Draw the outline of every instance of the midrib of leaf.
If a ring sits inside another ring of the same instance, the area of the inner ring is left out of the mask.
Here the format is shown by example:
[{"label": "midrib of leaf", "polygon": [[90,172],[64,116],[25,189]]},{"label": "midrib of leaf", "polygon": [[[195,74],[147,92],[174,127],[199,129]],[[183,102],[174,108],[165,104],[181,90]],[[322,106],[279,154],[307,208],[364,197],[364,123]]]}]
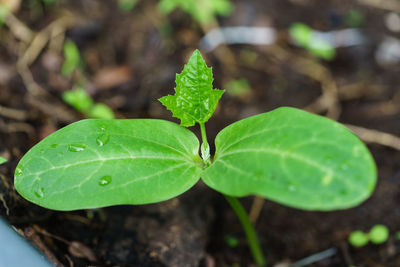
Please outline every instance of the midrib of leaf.
[{"label": "midrib of leaf", "polygon": [[345,184],[351,188],[357,189],[357,191],[362,192],[361,188],[357,186],[354,186],[354,183],[349,183],[347,179],[330,168],[324,167],[313,161],[308,158],[293,152],[279,151],[281,150],[271,149],[238,149],[227,153],[225,153],[219,156],[219,157],[220,158],[215,161],[222,160],[223,156],[234,155],[240,153],[246,153],[251,152],[262,153],[273,154],[278,156],[283,159],[287,158],[291,158],[301,162],[317,169],[318,169],[325,174],[332,175],[341,179]]},{"label": "midrib of leaf", "polygon": [[[290,126],[284,125],[286,126],[273,127],[246,135],[245,135],[234,142],[228,144],[230,145],[220,148],[215,158],[219,158],[221,153],[224,154],[224,152],[228,150],[232,147],[247,139],[266,133],[287,128],[291,128],[296,129],[307,128],[305,127],[298,127]],[[331,145],[335,147],[336,148],[343,150],[344,146],[340,145],[341,144],[337,142],[333,143],[328,141],[321,141],[313,140],[317,134],[319,132],[315,131],[313,136],[309,139],[306,141],[301,143],[297,143],[296,145],[289,148],[287,149],[292,149],[295,147],[299,147],[303,145],[312,143],[321,144]]]},{"label": "midrib of leaf", "polygon": [[[130,184],[146,180],[152,177],[160,175],[166,173],[170,172],[187,164],[188,163],[184,163],[180,164],[174,165],[169,168],[163,170],[149,175],[143,176],[119,185],[117,186],[111,187],[107,190],[113,190],[121,188],[129,185]],[[91,180],[91,179],[95,173],[99,171],[102,166],[101,164],[100,166],[95,169],[88,177],[80,183],[75,186],[65,189],[67,190],[57,191],[52,191],[52,193],[48,196],[51,197],[57,195],[66,193],[67,192],[72,190],[79,189],[78,191],[80,195],[84,196],[81,191],[81,187],[86,183]],[[193,165],[189,166],[193,168]]]},{"label": "midrib of leaf", "polygon": [[199,111],[199,119],[203,118],[202,117],[202,108],[200,104],[201,102],[201,95],[200,86],[201,80],[199,76],[200,75],[200,71],[199,56],[196,56],[196,65],[197,69],[196,73],[197,77],[196,76],[197,80],[196,84],[197,86],[198,103]]},{"label": "midrib of leaf", "polygon": [[[25,174],[28,175],[38,175],[51,171],[59,169],[65,169],[70,167],[74,167],[87,164],[99,162],[104,162],[118,160],[126,160],[147,159],[154,159],[169,160],[184,161],[193,166],[195,166],[193,162],[187,161],[186,159],[173,157],[166,157],[152,156],[148,155],[148,156],[143,155],[143,156],[113,157],[107,158],[107,157],[84,161],[76,162],[78,163],[66,164],[52,167],[40,172],[31,173]],[[44,159],[46,158],[41,157]]]}]

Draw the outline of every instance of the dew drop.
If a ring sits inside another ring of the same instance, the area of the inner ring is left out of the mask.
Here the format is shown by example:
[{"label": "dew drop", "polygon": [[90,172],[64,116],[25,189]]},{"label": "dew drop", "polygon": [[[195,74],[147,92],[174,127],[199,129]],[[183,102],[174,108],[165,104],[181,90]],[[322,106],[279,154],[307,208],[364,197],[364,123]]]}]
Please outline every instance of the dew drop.
[{"label": "dew drop", "polygon": [[349,168],[348,164],[342,164],[341,167],[342,170],[347,170]]},{"label": "dew drop", "polygon": [[86,145],[82,144],[70,144],[68,148],[69,151],[72,152],[78,152],[83,151],[86,147]]},{"label": "dew drop", "polygon": [[107,130],[105,129],[107,128],[103,125],[104,126],[101,126],[100,130],[103,131]]},{"label": "dew drop", "polygon": [[34,192],[35,196],[39,198],[43,198],[44,196],[44,189],[45,188],[41,187],[39,189]]},{"label": "dew drop", "polygon": [[100,179],[98,184],[101,186],[106,186],[112,182],[112,177],[110,176],[104,176],[101,178]]},{"label": "dew drop", "polygon": [[296,186],[294,184],[290,184],[288,187],[288,189],[291,193],[292,192],[296,191]]},{"label": "dew drop", "polygon": [[103,134],[99,136],[96,140],[97,145],[101,147],[108,143],[109,139],[110,139],[109,136],[110,135],[105,134]]},{"label": "dew drop", "polygon": [[16,176],[19,176],[23,174],[23,170],[24,170],[23,166],[19,164],[16,168],[15,173]]}]

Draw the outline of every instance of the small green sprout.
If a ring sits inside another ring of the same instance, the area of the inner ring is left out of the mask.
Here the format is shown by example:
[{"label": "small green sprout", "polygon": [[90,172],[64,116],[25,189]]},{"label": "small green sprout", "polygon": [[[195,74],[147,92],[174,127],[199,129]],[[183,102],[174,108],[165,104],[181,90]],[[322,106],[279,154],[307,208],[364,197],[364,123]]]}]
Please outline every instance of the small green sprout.
[{"label": "small green sprout", "polygon": [[356,230],[351,233],[348,240],[351,245],[355,247],[361,247],[367,245],[369,241],[369,235],[359,230]]},{"label": "small green sprout", "polygon": [[138,0],[118,0],[118,7],[121,11],[125,12],[129,12],[131,11],[136,7]]},{"label": "small green sprout", "polygon": [[351,233],[348,240],[350,244],[356,247],[361,247],[367,245],[369,241],[370,242],[374,244],[381,244],[386,242],[389,236],[389,229],[384,225],[378,224],[374,226],[373,226],[370,231],[369,233],[365,233],[359,230],[357,230]]},{"label": "small green sprout", "polygon": [[227,93],[233,96],[241,96],[249,92],[251,88],[251,87],[247,79],[239,79],[237,80],[232,80],[227,83],[226,88]]},{"label": "small green sprout", "polygon": [[73,107],[78,111],[84,114],[87,118],[108,119],[112,119],[115,117],[113,111],[109,107],[104,104],[98,103],[95,104],[91,97],[87,93],[84,89],[79,87],[79,88],[72,90],[64,92],[62,97],[65,102]]},{"label": "small green sprout", "polygon": [[3,4],[0,4],[0,28],[3,25],[6,18],[9,12],[9,10],[7,6]]},{"label": "small green sprout", "polygon": [[377,244],[381,244],[386,242],[389,236],[389,229],[384,225],[378,224],[374,226],[373,226],[369,233],[369,238],[372,243]]},{"label": "small green sprout", "polygon": [[188,13],[196,20],[200,23],[205,24],[215,19],[216,15],[228,16],[232,13],[233,9],[232,3],[228,0],[204,0],[200,1],[194,0],[161,0],[158,5],[159,10],[164,14],[168,14],[175,10],[175,9],[179,8]]},{"label": "small green sprout", "polygon": [[50,4],[54,3],[56,0],[42,0],[43,3],[47,5]]},{"label": "small green sprout", "polygon": [[357,28],[355,27],[361,27],[364,23],[364,16],[358,11],[354,9],[350,10],[345,14],[344,19],[345,24],[351,27]]},{"label": "small green sprout", "polygon": [[5,163],[6,161],[7,163],[7,159],[3,157],[0,156],[0,165]]},{"label": "small green sprout", "polygon": [[[365,145],[350,131],[335,121],[294,108],[283,107],[238,121],[220,131],[215,140],[215,155],[211,158],[205,125],[215,110],[224,91],[213,88],[212,70],[206,64],[200,53],[196,49],[181,73],[176,76],[175,94],[158,99],[181,121],[180,125],[169,121],[154,119],[131,119],[121,120],[87,119],[68,125],[45,138],[27,152],[17,165],[14,183],[16,189],[26,199],[46,208],[64,211],[130,204],[135,205],[161,202],[186,192],[200,180],[223,195],[236,214],[243,227],[255,263],[259,266],[266,266],[266,261],[255,230],[244,208],[236,197],[258,195],[288,206],[300,209],[326,211],[349,208],[358,205],[372,194],[376,183],[376,168],[372,157]],[[185,127],[200,125],[202,145],[194,133]]]},{"label": "small green sprout", "polygon": [[289,33],[292,39],[301,47],[305,48],[308,52],[317,57],[321,58],[325,60],[331,60],[335,57],[336,53],[334,48],[327,42],[321,39],[315,37],[314,30],[308,26],[302,23],[295,23],[290,26]]},{"label": "small green sprout", "polygon": [[395,234],[395,238],[396,240],[400,240],[400,231],[397,231]]},{"label": "small green sprout", "polygon": [[231,235],[226,235],[224,239],[226,243],[229,247],[234,248],[238,246],[239,244],[239,240],[235,237]]},{"label": "small green sprout", "polygon": [[70,40],[69,40],[65,42],[64,47],[64,55],[65,59],[61,69],[61,73],[65,76],[67,77],[71,76],[73,72],[77,69],[82,68],[83,64],[83,60],[81,58],[80,53],[78,48],[74,42]]}]

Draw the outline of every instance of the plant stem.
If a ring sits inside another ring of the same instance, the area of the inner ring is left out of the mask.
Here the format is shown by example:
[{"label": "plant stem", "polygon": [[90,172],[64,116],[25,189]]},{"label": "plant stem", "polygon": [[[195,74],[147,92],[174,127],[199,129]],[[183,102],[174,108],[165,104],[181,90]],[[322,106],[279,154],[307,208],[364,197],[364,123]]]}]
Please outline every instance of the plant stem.
[{"label": "plant stem", "polygon": [[260,246],[258,238],[254,228],[250,221],[246,211],[237,198],[228,195],[224,195],[224,196],[232,208],[235,212],[240,221],[245,232],[250,249],[254,260],[259,267],[263,267],[266,266],[266,261],[264,255]]}]

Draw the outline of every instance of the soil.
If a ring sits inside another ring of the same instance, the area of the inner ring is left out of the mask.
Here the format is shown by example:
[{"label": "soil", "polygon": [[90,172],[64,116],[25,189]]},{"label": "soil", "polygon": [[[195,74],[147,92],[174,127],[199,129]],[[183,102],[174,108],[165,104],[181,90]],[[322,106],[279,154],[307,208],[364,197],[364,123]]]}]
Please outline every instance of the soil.
[{"label": "soil", "polygon": [[[59,66],[63,63],[62,43],[53,42],[41,49],[28,69],[18,67],[17,62],[29,47],[6,25],[0,28],[0,155],[10,160],[0,167],[0,213],[5,219],[45,253],[58,266],[254,266],[239,222],[221,195],[200,183],[179,197],[162,203],[142,206],[121,206],[85,211],[61,212],[47,210],[25,201],[13,188],[13,172],[20,158],[35,144],[51,132],[84,117],[62,101],[61,94],[76,84],[83,84],[96,102],[105,103],[115,111],[118,118],[157,118],[175,121],[156,99],[173,91],[176,72],[180,72],[190,53],[196,48],[207,27],[202,27],[182,11],[175,11],[166,17],[158,13],[155,0],[140,1],[132,11],[126,13],[118,10],[116,1],[60,1],[46,6],[39,1],[23,1],[15,16],[37,34],[57,19],[68,14],[73,17],[72,22],[65,24],[66,36],[78,45],[86,66],[69,79],[61,75]],[[294,106],[332,117],[340,122],[396,135],[400,134],[400,71],[398,63],[383,65],[376,62],[375,54],[380,43],[388,36],[399,37],[399,33],[391,32],[385,25],[384,21],[388,13],[396,10],[397,1],[387,7],[369,5],[375,1],[309,0],[236,0],[234,13],[229,18],[218,18],[219,26],[273,26],[278,32],[279,38],[273,46],[238,45],[223,46],[204,54],[208,65],[213,66],[215,88],[225,88],[229,80],[243,78],[247,79],[252,89],[240,95],[225,93],[214,116],[207,124],[208,140],[213,140],[218,132],[227,125],[242,118],[268,111],[280,106]],[[377,163],[379,174],[378,184],[373,196],[360,206],[346,210],[331,212],[311,212],[294,209],[266,200],[256,223],[256,229],[270,266],[285,266],[328,249],[333,254],[306,266],[400,266],[400,241],[395,238],[395,233],[400,230],[400,153],[390,141],[381,146],[382,136],[378,134],[368,145]],[[293,45],[286,34],[291,23],[300,21],[322,32],[346,28],[344,17],[349,10],[356,10],[365,18],[361,28],[368,41],[355,47],[339,48],[333,61],[324,61]],[[354,248],[347,243],[348,234],[357,229],[367,231],[375,224],[383,224],[389,227],[391,236],[384,244]],[[225,241],[226,235],[238,238],[238,246],[230,247]],[[240,199],[248,210],[252,208],[254,197]],[[319,105],[315,102],[325,92],[326,101]],[[28,79],[31,72],[35,83]],[[193,128],[197,136],[200,130]]]}]

